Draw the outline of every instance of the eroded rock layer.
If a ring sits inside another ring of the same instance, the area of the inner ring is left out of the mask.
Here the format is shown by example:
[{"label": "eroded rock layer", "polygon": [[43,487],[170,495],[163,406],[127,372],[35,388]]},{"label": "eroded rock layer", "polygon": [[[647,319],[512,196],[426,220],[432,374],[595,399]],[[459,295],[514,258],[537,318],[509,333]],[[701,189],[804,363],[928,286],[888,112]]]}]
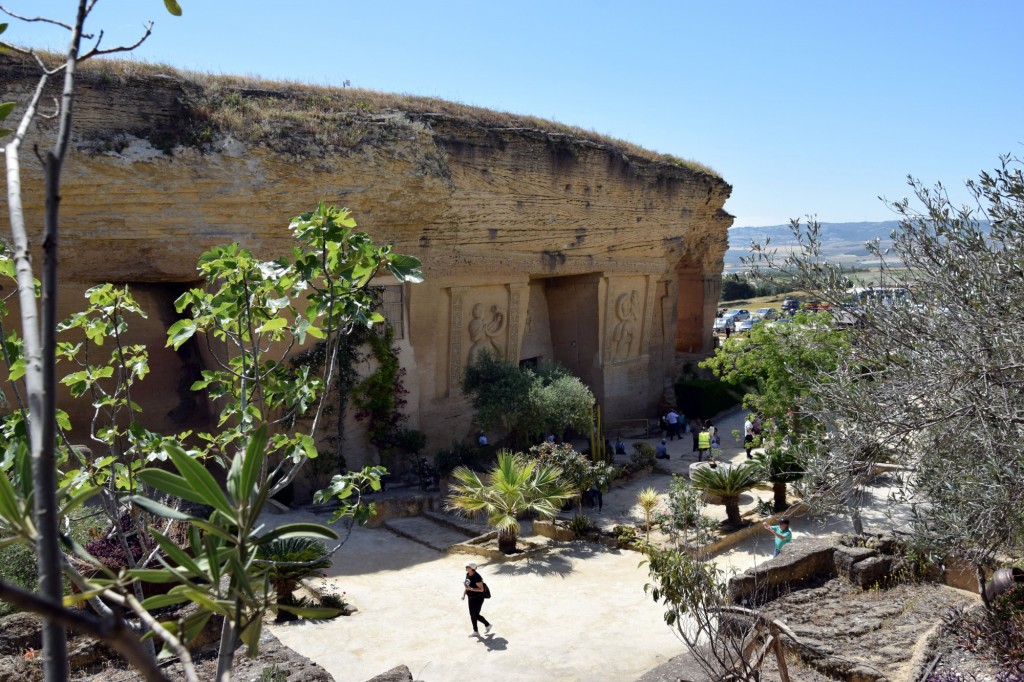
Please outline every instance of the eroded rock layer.
[{"label": "eroded rock layer", "polygon": [[[594,389],[607,422],[650,416],[671,379],[675,351],[707,351],[731,217],[722,208],[732,188],[716,175],[605,142],[534,127],[488,124],[472,116],[437,112],[424,105],[403,110],[365,104],[357,92],[298,92],[209,85],[178,75],[109,73],[101,68],[82,73],[75,117],[74,150],[67,162],[61,204],[62,310],[79,310],[81,293],[95,282],[110,281],[137,284],[151,317],[132,329],[133,340],[149,343],[154,371],[141,401],[150,427],[166,430],[200,426],[210,421],[209,407],[187,389],[208,358],[200,348],[164,349],[164,331],[175,319],[172,300],[196,279],[196,258],[212,245],[235,241],[264,258],[288,252],[288,218],[325,201],[351,208],[362,229],[423,261],[426,283],[389,290],[389,318],[396,325],[406,376],[411,424],[427,432],[434,446],[469,433],[472,415],[458,389],[462,369],[472,352],[486,347],[518,362],[558,360]],[[24,104],[36,77],[30,65],[0,64],[8,97]],[[41,175],[34,160],[27,160],[24,176],[31,225],[41,225]],[[32,141],[45,145],[45,122]]]}]

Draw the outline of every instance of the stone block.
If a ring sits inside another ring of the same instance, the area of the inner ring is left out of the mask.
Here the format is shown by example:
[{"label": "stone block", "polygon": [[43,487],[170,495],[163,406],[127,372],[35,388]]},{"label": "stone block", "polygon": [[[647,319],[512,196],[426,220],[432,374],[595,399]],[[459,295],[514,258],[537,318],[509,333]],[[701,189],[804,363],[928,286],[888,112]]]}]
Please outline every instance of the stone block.
[{"label": "stone block", "polygon": [[851,579],[851,572],[854,565],[859,562],[870,557],[877,556],[877,551],[864,547],[850,547],[841,545],[836,547],[834,558],[836,574],[847,579]]},{"label": "stone block", "polygon": [[876,556],[866,558],[852,565],[850,577],[851,581],[863,588],[867,588],[879,582],[889,575],[891,571],[892,561],[891,557],[880,557]]},{"label": "stone block", "polygon": [[782,590],[794,587],[813,579],[835,576],[835,565],[834,561],[835,545],[829,540],[808,539],[788,544],[783,552],[777,557],[730,579],[728,586],[728,596],[735,603],[761,603]]},{"label": "stone block", "polygon": [[399,665],[392,669],[374,677],[366,682],[413,682],[414,679],[408,667],[404,665]]}]

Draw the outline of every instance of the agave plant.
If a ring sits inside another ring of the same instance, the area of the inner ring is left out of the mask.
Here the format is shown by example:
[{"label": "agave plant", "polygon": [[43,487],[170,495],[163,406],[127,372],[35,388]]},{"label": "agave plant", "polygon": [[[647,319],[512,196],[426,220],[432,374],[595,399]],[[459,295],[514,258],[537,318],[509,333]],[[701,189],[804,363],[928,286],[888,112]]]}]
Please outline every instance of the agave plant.
[{"label": "agave plant", "polygon": [[793,452],[776,447],[771,447],[753,458],[752,462],[761,468],[765,479],[773,483],[774,503],[774,511],[779,512],[783,511],[787,508],[786,489],[787,484],[798,480],[804,476],[804,467],[802,462]]},{"label": "agave plant", "polygon": [[719,466],[714,468],[708,467],[700,467],[691,474],[691,485],[696,489],[720,498],[726,507],[727,523],[733,526],[739,526],[741,522],[739,507],[739,498],[741,494],[754,487],[764,479],[762,468],[751,461],[734,467]]},{"label": "agave plant", "polygon": [[465,467],[459,467],[451,473],[456,482],[451,485],[447,507],[470,515],[481,513],[486,514],[489,524],[497,530],[499,549],[507,554],[515,551],[520,528],[519,517],[531,511],[542,518],[550,518],[556,515],[564,502],[572,497],[575,491],[561,480],[561,472],[559,468],[531,460],[520,453],[504,450],[499,452],[496,466],[482,479],[476,473]]}]

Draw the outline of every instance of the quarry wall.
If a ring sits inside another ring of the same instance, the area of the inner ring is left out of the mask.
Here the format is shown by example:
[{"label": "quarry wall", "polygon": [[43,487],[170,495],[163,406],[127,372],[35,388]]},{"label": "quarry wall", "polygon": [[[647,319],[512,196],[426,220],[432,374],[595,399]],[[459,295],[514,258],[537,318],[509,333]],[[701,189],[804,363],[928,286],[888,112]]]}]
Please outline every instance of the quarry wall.
[{"label": "quarry wall", "polygon": [[[131,341],[149,344],[153,371],[140,398],[148,427],[166,432],[211,424],[211,407],[187,389],[210,359],[197,343],[175,352],[164,347],[166,329],[177,317],[171,302],[196,280],[195,260],[209,246],[235,241],[262,257],[274,257],[289,250],[288,219],[321,201],[351,208],[362,230],[422,260],[425,283],[389,289],[390,311],[407,376],[409,425],[427,432],[430,451],[472,433],[472,412],[459,389],[463,367],[474,350],[487,347],[516,362],[559,361],[591,386],[608,421],[651,416],[673,377],[674,353],[708,351],[731,217],[723,208],[732,188],[718,176],[671,161],[644,157],[607,142],[535,127],[496,125],[423,107],[406,110],[361,106],[356,94],[325,100],[325,94],[219,87],[220,106],[261,107],[258,123],[233,129],[221,121],[228,108],[211,114],[212,87],[175,75],[148,72],[125,76],[94,70],[81,73],[72,153],[66,163],[61,206],[61,313],[81,309],[81,293],[103,280],[131,284],[151,316],[131,328]],[[24,102],[35,82],[33,69],[16,62],[0,63],[6,98]],[[37,163],[27,157],[23,177],[31,227],[41,226],[42,177]],[[273,113],[303,98],[321,98],[312,118]],[[358,466],[373,456],[349,434],[348,465]]]}]

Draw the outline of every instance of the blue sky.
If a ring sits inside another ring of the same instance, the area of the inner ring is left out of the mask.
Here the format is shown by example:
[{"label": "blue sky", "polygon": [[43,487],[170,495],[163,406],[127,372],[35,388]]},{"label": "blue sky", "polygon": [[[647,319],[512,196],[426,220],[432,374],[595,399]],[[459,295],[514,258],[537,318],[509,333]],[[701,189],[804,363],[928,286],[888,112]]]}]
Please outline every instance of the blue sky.
[{"label": "blue sky", "polygon": [[[1024,1],[925,0],[779,2],[566,0],[504,2],[381,0],[359,3],[340,0],[180,0],[185,14],[177,19],[165,13],[162,0],[100,0],[90,27],[107,31],[104,44],[133,41],[146,19],[156,20],[154,34],[134,57],[212,73],[235,73],[339,85],[348,80],[353,86],[439,97],[501,110],[544,117],[628,140],[655,150],[699,161],[716,169],[735,189],[725,208],[737,216],[736,226],[776,224],[814,213],[823,221],[887,220],[894,216],[877,197],[899,198],[907,194],[906,175],[945,183],[958,201],[966,200],[962,182],[997,164],[1000,153],[1021,153],[1024,92],[1018,33],[1024,22]],[[61,48],[66,39],[58,29],[14,23],[4,37],[23,44]],[[73,0],[7,0],[12,11],[71,19],[77,2]]]}]

